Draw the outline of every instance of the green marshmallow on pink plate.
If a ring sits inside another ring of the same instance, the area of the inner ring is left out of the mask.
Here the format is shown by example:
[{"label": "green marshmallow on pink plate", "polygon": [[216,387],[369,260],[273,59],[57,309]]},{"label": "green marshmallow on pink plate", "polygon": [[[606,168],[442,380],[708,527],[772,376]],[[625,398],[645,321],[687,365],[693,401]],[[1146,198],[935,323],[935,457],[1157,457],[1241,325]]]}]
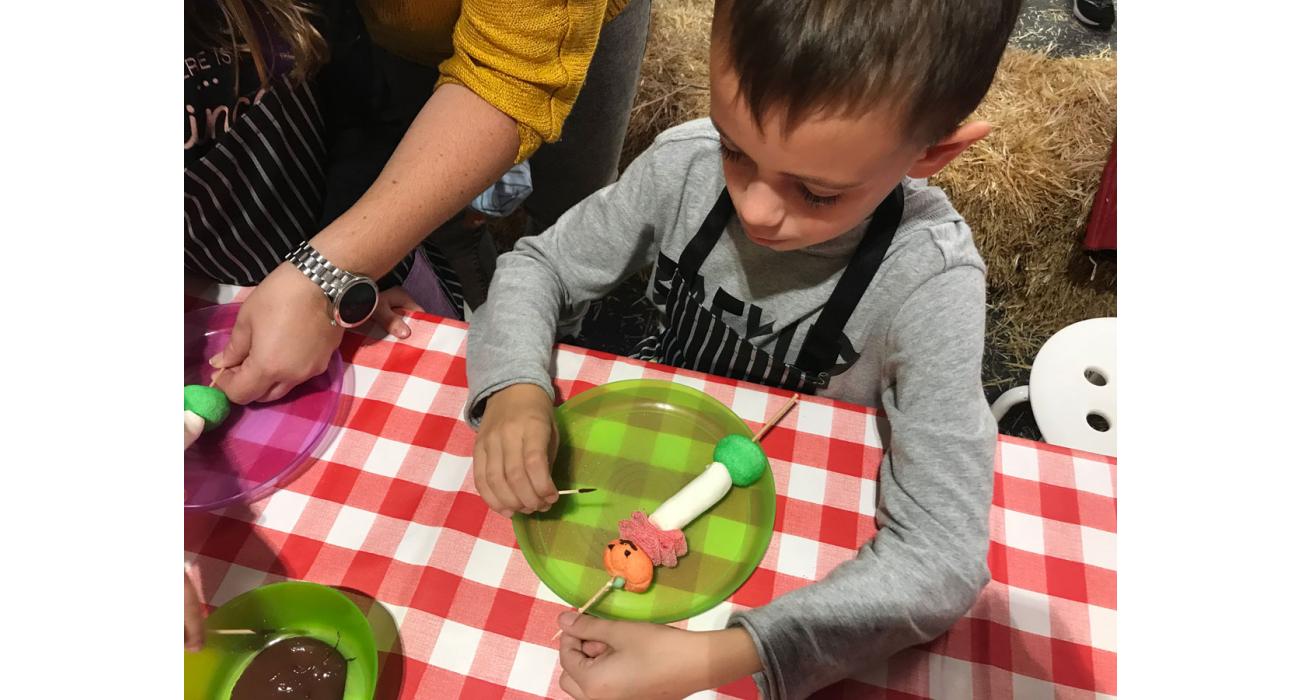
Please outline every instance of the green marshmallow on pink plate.
[{"label": "green marshmallow on pink plate", "polygon": [[230,414],[230,404],[228,398],[220,389],[202,385],[185,385],[184,390],[184,410],[192,412],[201,417],[205,423],[205,430],[210,430],[221,424]]}]

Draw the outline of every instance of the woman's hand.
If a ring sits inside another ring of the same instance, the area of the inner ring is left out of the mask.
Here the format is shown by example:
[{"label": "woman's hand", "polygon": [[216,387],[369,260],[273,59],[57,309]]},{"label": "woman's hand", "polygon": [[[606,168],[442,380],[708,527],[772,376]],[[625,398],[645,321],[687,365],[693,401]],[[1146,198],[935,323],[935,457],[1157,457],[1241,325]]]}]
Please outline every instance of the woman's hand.
[{"label": "woman's hand", "polygon": [[513,385],[499,391],[489,398],[474,446],[473,469],[476,488],[490,508],[507,517],[518,511],[528,513],[547,510],[559,497],[550,474],[550,468],[558,446],[558,436],[551,399],[539,386],[524,383]]},{"label": "woman's hand", "polygon": [[577,700],[612,700],[626,698],[681,698],[695,692],[724,685],[762,669],[753,642],[745,629],[735,628],[712,632],[692,632],[656,624],[605,620],[572,612],[560,614],[559,623],[564,633],[561,638],[560,661],[563,670],[559,686]]},{"label": "woman's hand", "polygon": [[241,307],[228,344],[212,361],[214,367],[226,369],[218,378],[218,385],[235,404],[246,404],[256,401],[276,401],[303,382],[324,372],[334,351],[340,343],[344,329],[331,324],[327,299],[318,287],[288,262],[281,264],[256,287]]}]

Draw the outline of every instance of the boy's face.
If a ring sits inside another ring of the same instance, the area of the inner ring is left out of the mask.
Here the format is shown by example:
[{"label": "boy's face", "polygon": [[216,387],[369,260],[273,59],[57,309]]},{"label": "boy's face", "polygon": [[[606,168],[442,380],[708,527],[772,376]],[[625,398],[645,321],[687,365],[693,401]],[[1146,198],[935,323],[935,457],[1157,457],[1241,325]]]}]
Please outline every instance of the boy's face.
[{"label": "boy's face", "polygon": [[[711,118],[721,137],[723,168],[728,189],[745,232],[752,242],[779,251],[797,250],[835,238],[861,223],[908,173],[927,178],[932,172],[916,172],[940,145],[928,149],[905,138],[887,113],[852,116],[811,116],[785,134],[778,109],[760,125],[755,123],[738,86],[738,78],[716,40],[711,55]],[[968,142],[941,160],[945,163],[965,148]]]}]

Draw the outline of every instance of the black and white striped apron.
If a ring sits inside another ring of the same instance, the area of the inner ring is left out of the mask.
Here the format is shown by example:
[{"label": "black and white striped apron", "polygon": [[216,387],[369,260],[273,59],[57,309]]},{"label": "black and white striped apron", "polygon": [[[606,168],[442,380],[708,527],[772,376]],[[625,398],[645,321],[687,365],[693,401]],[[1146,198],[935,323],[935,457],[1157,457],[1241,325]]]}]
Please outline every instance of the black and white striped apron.
[{"label": "black and white striped apron", "polygon": [[900,184],[877,208],[859,245],[809,332],[793,365],[776,360],[772,355],[750,343],[705,306],[703,284],[698,271],[719,240],[735,210],[725,187],[707,217],[684,250],[670,279],[662,327],[657,335],[642,343],[634,356],[679,367],[805,393],[814,393],[828,384],[838,350],[838,341],[849,319],[878,270],[900,222],[903,208],[903,192]]},{"label": "black and white striped apron", "polygon": [[[328,153],[325,121],[311,80],[294,83],[286,74],[275,78],[255,102],[244,105],[237,119],[201,158],[185,169],[185,267],[220,283],[256,286],[300,244],[320,231]],[[430,246],[425,246],[443,292],[459,304],[459,288],[449,283],[447,262]],[[415,253],[407,256],[379,282],[382,289],[402,282],[412,269]]]}]

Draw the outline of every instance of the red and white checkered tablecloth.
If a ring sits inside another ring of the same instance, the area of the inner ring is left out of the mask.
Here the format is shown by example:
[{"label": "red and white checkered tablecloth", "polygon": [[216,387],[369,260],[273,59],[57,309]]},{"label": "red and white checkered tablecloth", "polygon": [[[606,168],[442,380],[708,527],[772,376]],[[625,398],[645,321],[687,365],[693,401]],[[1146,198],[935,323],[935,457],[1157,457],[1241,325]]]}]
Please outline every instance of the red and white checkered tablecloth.
[{"label": "red and white checkered tablecloth", "polygon": [[[356,600],[375,626],[382,664],[377,698],[485,698],[566,697],[559,688],[555,617],[567,607],[534,575],[517,546],[509,521],[489,511],[474,489],[470,462],[475,433],[459,419],[467,395],[465,371],[466,330],[460,323],[417,314],[408,339],[349,332],[341,345],[349,379],[336,425],[316,450],[316,459],[292,482],[259,503],[186,517],[185,546],[210,607],[267,582],[299,578],[342,588]],[[826,693],[849,697],[1107,698],[1116,694],[1116,461],[1014,438],[1000,438],[991,518],[990,583],[973,609],[944,637],[901,654]],[[777,513],[772,543],[757,570],[727,603],[678,625],[691,629],[719,629],[734,609],[757,606],[821,578],[875,534],[876,475],[882,455],[877,413],[860,407],[808,396],[764,442],[776,479]],[[673,380],[708,392],[757,428],[783,401],[763,387],[563,346],[556,353],[556,384],[563,398],[609,381],[641,377]],[[746,679],[698,697],[755,698],[758,690]],[[241,295],[208,296],[224,302]]]}]

